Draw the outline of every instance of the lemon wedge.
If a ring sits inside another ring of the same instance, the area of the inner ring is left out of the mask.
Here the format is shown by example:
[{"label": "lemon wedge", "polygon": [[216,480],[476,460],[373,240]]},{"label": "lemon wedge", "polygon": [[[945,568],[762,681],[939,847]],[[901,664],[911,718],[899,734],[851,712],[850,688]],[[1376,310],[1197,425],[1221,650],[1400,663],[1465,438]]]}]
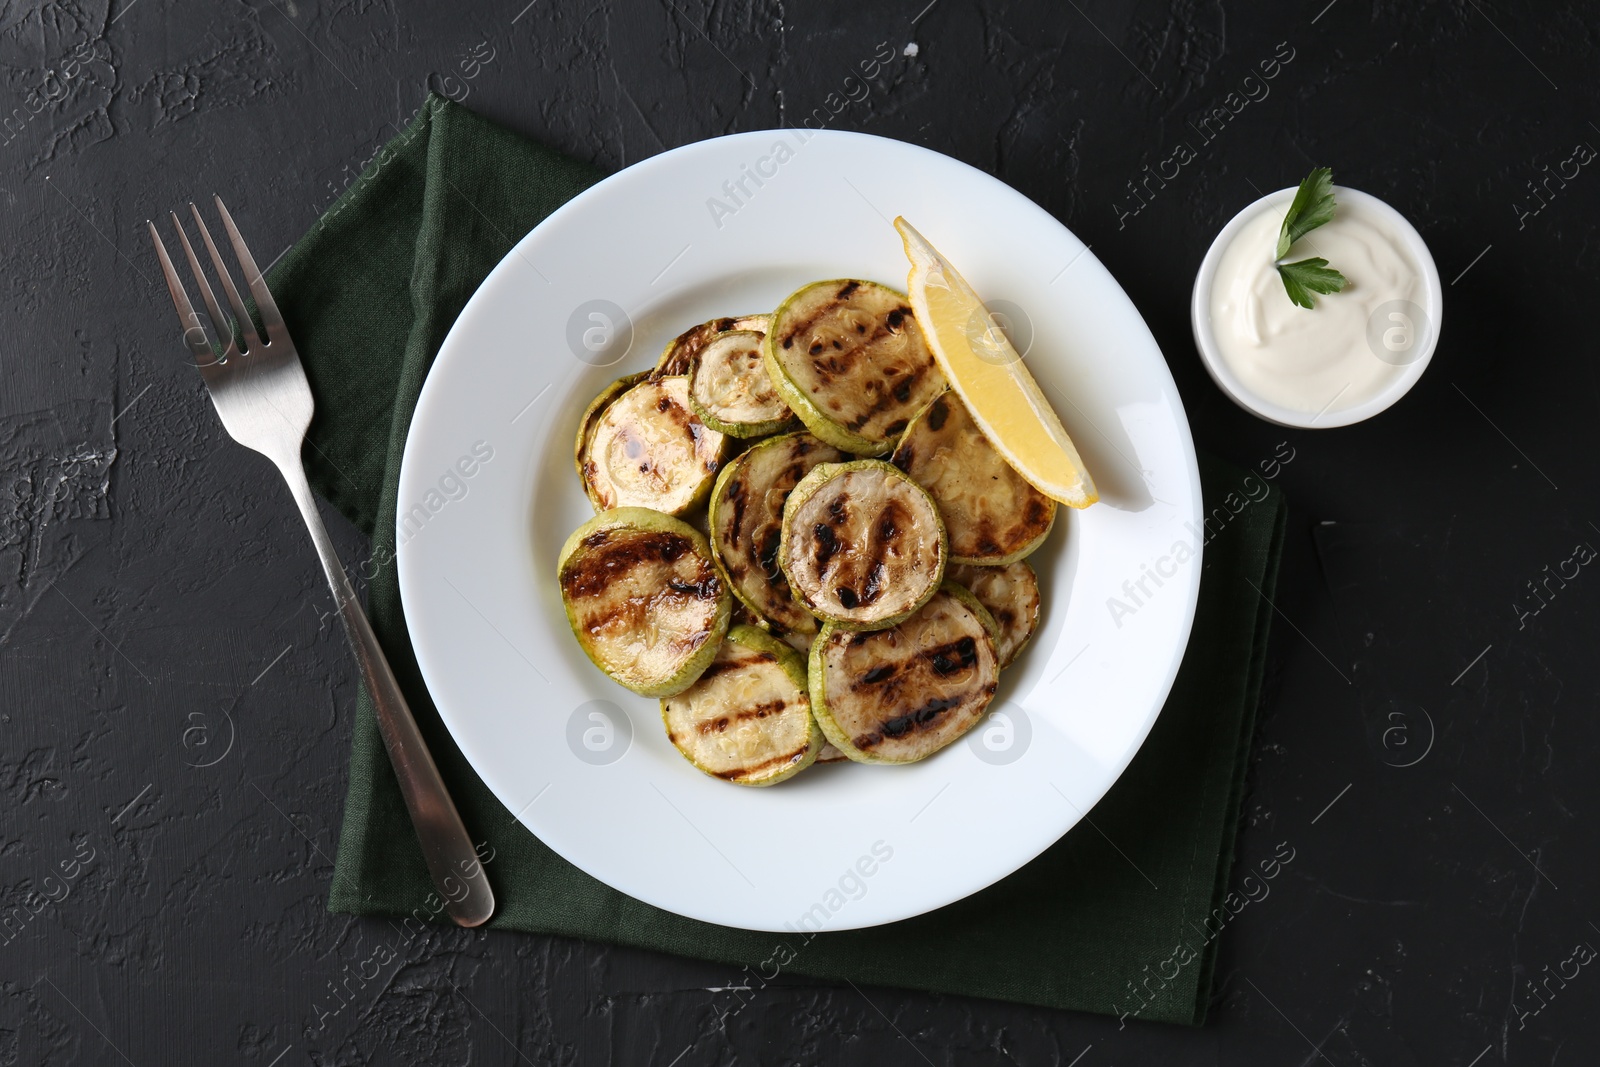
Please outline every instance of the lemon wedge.
[{"label": "lemon wedge", "polygon": [[1098,501],[1097,489],[1064,427],[1018,353],[971,286],[939,252],[901,216],[894,219],[909,261],[908,296],[913,313],[923,329],[938,364],[989,442],[1019,474],[1048,497],[1078,509]]}]

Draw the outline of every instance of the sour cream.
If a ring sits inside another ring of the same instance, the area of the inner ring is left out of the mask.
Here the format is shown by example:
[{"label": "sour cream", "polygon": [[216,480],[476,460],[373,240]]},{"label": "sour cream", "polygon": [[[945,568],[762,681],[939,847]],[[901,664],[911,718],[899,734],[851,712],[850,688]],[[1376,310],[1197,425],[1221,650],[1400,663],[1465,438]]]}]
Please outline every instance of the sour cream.
[{"label": "sour cream", "polygon": [[1200,272],[1194,308],[1198,341],[1216,379],[1241,404],[1268,418],[1297,425],[1337,425],[1363,418],[1391,404],[1415,379],[1432,351],[1440,303],[1437,274],[1424,243],[1403,217],[1379,200],[1352,190],[1337,188],[1335,219],[1297,240],[1285,261],[1321,257],[1347,278],[1342,292],[1315,296],[1315,309],[1300,308],[1290,301],[1276,267],[1276,241],[1294,190],[1284,190],[1259,200],[1225,229]]}]

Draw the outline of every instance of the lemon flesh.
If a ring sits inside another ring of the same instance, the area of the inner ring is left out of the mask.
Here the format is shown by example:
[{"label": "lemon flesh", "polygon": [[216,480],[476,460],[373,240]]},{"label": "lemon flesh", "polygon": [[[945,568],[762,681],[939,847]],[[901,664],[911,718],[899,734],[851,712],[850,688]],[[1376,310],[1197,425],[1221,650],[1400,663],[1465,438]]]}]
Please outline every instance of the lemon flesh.
[{"label": "lemon flesh", "polygon": [[894,225],[901,236],[911,268],[908,277],[908,300],[945,377],[961,398],[983,434],[1014,469],[1046,496],[1079,509],[1098,501],[1097,490],[1066,430],[1013,346],[988,313],[977,293],[944,257],[905,219],[897,216]]}]

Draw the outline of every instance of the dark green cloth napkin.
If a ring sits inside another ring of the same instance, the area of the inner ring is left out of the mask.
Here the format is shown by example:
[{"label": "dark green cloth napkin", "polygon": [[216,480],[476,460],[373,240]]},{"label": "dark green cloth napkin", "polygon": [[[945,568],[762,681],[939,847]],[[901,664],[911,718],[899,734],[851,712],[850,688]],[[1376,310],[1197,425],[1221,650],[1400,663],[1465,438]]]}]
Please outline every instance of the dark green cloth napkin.
[{"label": "dark green cloth napkin", "polygon": [[[1208,542],[1193,637],[1168,704],[1132,765],[1085,821],[1023,870],[967,900],[892,926],[803,937],[732,930],[674,916],[616,892],[566,863],[520,826],[473,773],[444,729],[420,676],[408,637],[393,560],[399,463],[418,393],[439,345],[466,300],[517,239],[602,174],[433,96],[414,119],[268,276],[316,392],[317,412],[305,453],[314,486],[372,539],[371,619],[471,832],[494,850],[488,870],[500,904],[493,926],[633,945],[727,963],[731,986],[758,986],[774,973],[930,990],[1180,1023],[1201,1023],[1208,1003],[1243,784],[1271,611],[1256,589],[1271,595],[1283,536],[1284,503],[1276,491],[1240,509]],[[356,708],[348,795],[329,905],[335,912],[436,917],[440,910],[364,693]],[[1207,459],[1201,471],[1208,505],[1245,498],[1244,472]]]}]

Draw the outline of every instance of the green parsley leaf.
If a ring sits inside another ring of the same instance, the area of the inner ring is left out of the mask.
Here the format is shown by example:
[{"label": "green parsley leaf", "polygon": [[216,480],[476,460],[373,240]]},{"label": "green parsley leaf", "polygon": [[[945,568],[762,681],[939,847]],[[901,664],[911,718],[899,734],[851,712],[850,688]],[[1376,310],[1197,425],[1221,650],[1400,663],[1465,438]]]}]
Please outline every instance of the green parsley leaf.
[{"label": "green parsley leaf", "polygon": [[1287,256],[1292,244],[1306,233],[1332,220],[1336,208],[1332,188],[1332,168],[1314,168],[1301,183],[1283,221],[1277,245],[1276,258]]},{"label": "green parsley leaf", "polygon": [[1327,259],[1314,257],[1292,263],[1278,264],[1277,268],[1289,297],[1295,305],[1308,309],[1314,308],[1315,302],[1310,293],[1326,294],[1341,292],[1348,282],[1338,270],[1329,268]]}]

